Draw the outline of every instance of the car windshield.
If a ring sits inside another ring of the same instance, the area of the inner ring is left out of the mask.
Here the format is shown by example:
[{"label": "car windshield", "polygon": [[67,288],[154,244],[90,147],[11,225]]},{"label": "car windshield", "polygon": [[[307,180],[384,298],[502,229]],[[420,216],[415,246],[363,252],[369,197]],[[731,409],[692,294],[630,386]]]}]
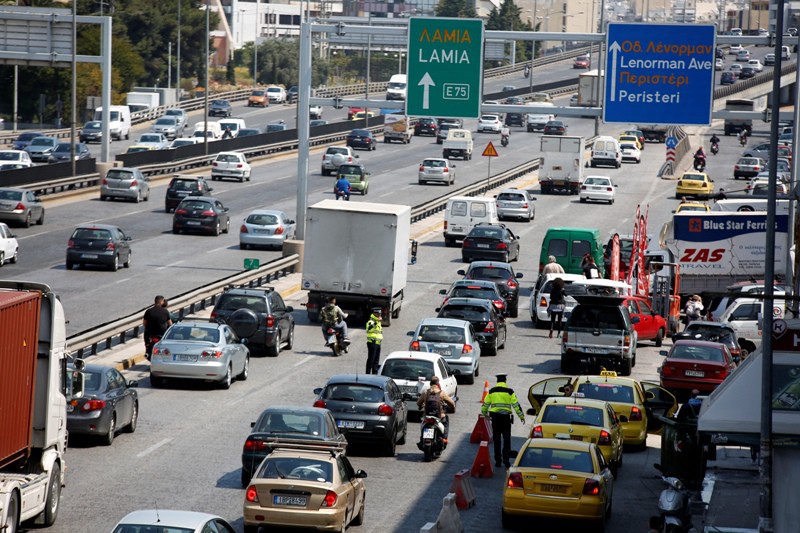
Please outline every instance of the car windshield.
[{"label": "car windshield", "polygon": [[215,327],[203,327],[184,325],[179,324],[170,328],[164,335],[163,340],[184,341],[206,342],[215,343],[219,342],[220,336],[219,330]]},{"label": "car windshield", "polygon": [[340,174],[355,174],[362,175],[361,167],[357,165],[340,165],[338,172]]},{"label": "car windshield", "polygon": [[265,297],[255,296],[223,294],[216,306],[216,310],[223,310],[234,311],[242,308],[251,310],[258,313],[267,313]]},{"label": "car windshield", "polygon": [[85,124],[84,128],[87,129],[101,129],[102,127],[102,123],[100,122],[89,122]]},{"label": "car windshield", "polygon": [[351,131],[351,135],[356,136],[370,136],[370,132],[367,130],[359,129],[355,129]]},{"label": "car windshield", "polygon": [[426,160],[423,162],[423,166],[427,167],[436,168],[443,168],[447,166],[447,162],[443,160]]},{"label": "car windshield", "polygon": [[720,349],[714,347],[678,344],[674,346],[669,355],[669,359],[678,359],[715,362],[724,362],[724,358]]},{"label": "car windshield", "polygon": [[604,423],[602,409],[571,404],[554,404],[545,407],[541,416],[539,422],[544,423],[597,426],[602,427]]},{"label": "car windshield", "polygon": [[584,394],[586,398],[601,400],[609,402],[629,403],[633,403],[634,399],[633,388],[629,386],[607,383],[580,383],[576,391]]},{"label": "car windshield", "polygon": [[453,297],[476,298],[483,299],[494,299],[497,297],[495,289],[485,287],[465,286],[456,286],[451,292],[450,296]]},{"label": "car windshield", "polygon": [[322,425],[322,421],[320,416],[316,414],[294,413],[282,413],[274,412],[272,413],[264,413],[259,419],[253,429],[254,432],[270,433],[301,433],[315,435],[319,435]]},{"label": "car windshield", "polygon": [[304,458],[300,457],[279,457],[277,458],[269,458],[265,461],[254,477],[266,479],[298,479],[323,483],[331,483],[333,472],[332,465],[327,461],[321,461],[317,459]]},{"label": "car windshield", "polygon": [[511,276],[509,272],[503,269],[494,267],[475,267],[469,273],[469,277],[473,279],[493,279],[504,280]]},{"label": "car windshield", "polygon": [[255,90],[257,91],[252,91],[251,96],[255,96],[260,97],[265,95],[265,92],[260,90]]},{"label": "car windshield", "polygon": [[489,227],[477,227],[470,231],[469,237],[485,238],[498,239],[503,239],[504,235],[503,230],[499,228]]},{"label": "car windshield", "polygon": [[624,322],[621,313],[615,312],[609,307],[595,307],[583,305],[579,305],[572,313],[569,319],[568,326],[579,328],[589,328],[601,330],[620,330],[624,328]]},{"label": "car windshield", "polygon": [[417,340],[429,342],[438,342],[456,344],[463,344],[466,340],[464,328],[445,325],[422,325],[417,336]]},{"label": "car windshield", "polygon": [[624,143],[620,145],[620,148],[623,150],[630,150],[637,149],[637,147],[633,144]]},{"label": "car windshield", "polygon": [[566,470],[587,473],[593,473],[594,469],[592,459],[588,452],[583,451],[563,450],[549,448],[527,447],[517,466],[519,468],[532,468]]},{"label": "car windshield", "polygon": [[53,141],[51,139],[47,138],[36,138],[31,141],[31,146],[43,146],[52,145]]},{"label": "car windshield", "polygon": [[381,369],[381,374],[396,379],[411,381],[418,381],[421,377],[426,381],[430,381],[434,373],[433,361],[417,359],[387,359],[384,363]]},{"label": "car windshield", "polygon": [[170,188],[177,190],[191,190],[198,189],[198,182],[191,180],[180,179],[176,179],[171,182]]},{"label": "car windshield", "polygon": [[162,138],[158,135],[152,134],[154,135],[145,135],[147,134],[140,136],[140,142],[160,142]]},{"label": "car windshield", "polygon": [[165,115],[172,116],[179,116],[183,115],[183,111],[178,109],[170,109],[165,112]]},{"label": "car windshield", "polygon": [[484,115],[482,116],[481,116],[480,120],[485,121],[496,121],[500,119],[497,116],[493,115]]},{"label": "car windshield", "polygon": [[209,203],[204,201],[188,200],[183,200],[179,205],[178,210],[212,210],[213,208]]},{"label": "car windshield", "polygon": [[267,91],[269,93],[280,93],[281,91],[281,89],[276,87],[270,87],[272,88],[268,88]]},{"label": "car windshield", "polygon": [[441,309],[439,316],[442,318],[452,318],[473,321],[490,321],[489,311],[485,308],[480,306],[453,304],[451,305],[447,305]]},{"label": "car windshield", "polygon": [[348,155],[349,153],[348,148],[338,147],[331,147],[326,150],[326,155],[332,155],[339,154]]},{"label": "car windshield", "polygon": [[176,123],[176,119],[174,118],[164,118],[162,117],[157,120],[155,124],[158,125],[175,125]]},{"label": "car windshield", "polygon": [[509,201],[524,202],[525,198],[523,194],[517,193],[502,193],[497,196],[497,201]]},{"label": "car windshield", "polygon": [[589,185],[599,185],[606,186],[610,185],[610,180],[606,178],[594,178],[590,177],[585,179],[584,184]]},{"label": "car windshield", "polygon": [[681,180],[704,181],[704,179],[705,179],[703,175],[693,174],[685,174],[681,177]]},{"label": "car windshield", "polygon": [[111,233],[107,230],[103,229],[83,228],[77,228],[70,239],[77,240],[92,240],[111,241]]},{"label": "car windshield", "polygon": [[[69,153],[71,151],[71,147],[70,143],[59,143],[56,147],[54,151],[55,152],[65,152]],[[80,151],[79,150],[77,146],[76,148],[76,152]]]},{"label": "car windshield", "polygon": [[233,163],[239,163],[241,160],[239,156],[235,154],[226,154],[218,154],[216,161],[218,162]]},{"label": "car windshield", "polygon": [[21,159],[21,154],[13,152],[7,151],[5,152],[0,152],[0,160],[5,161],[16,161]]},{"label": "car windshield", "polygon": [[385,399],[385,394],[382,388],[365,384],[349,383],[331,384],[325,388],[322,394],[322,400],[370,403],[382,403]]}]

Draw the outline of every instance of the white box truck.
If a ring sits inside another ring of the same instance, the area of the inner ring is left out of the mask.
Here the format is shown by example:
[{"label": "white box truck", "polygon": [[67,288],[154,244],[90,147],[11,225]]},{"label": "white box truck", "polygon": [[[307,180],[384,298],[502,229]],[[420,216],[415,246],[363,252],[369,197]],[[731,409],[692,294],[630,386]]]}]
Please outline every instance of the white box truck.
[{"label": "white box truck", "polygon": [[384,126],[384,143],[389,143],[393,141],[398,141],[404,144],[410,143],[414,131],[409,116],[392,113],[385,115]]},{"label": "white box truck", "polygon": [[578,105],[585,107],[599,107],[600,92],[603,81],[604,71],[598,75],[598,70],[595,69],[579,75],[578,86]]},{"label": "white box truck", "polygon": [[574,136],[556,136],[542,135],[540,142],[540,150],[542,159],[539,170],[539,178],[542,194],[549,194],[557,192],[565,192],[569,194],[578,194],[582,180],[585,163],[585,142],[582,137]]},{"label": "white box truck", "polygon": [[143,111],[159,107],[160,103],[160,94],[156,92],[127,92],[126,102],[132,112],[136,112]]},{"label": "white box truck", "polygon": [[310,321],[318,321],[320,312],[328,297],[335,296],[338,306],[359,324],[365,323],[373,307],[383,308],[383,324],[387,326],[400,314],[407,278],[407,268],[410,256],[410,206],[362,202],[340,202],[333,200],[324,200],[308,208],[302,272],[302,288],[308,291],[307,313]]},{"label": "white box truck", "polygon": [[[131,113],[130,108],[126,105],[113,105],[109,107],[110,120],[109,121],[109,138],[117,140],[125,139],[128,140],[130,136],[131,124]],[[102,107],[97,107],[94,114],[93,120],[98,121],[102,121]]]}]

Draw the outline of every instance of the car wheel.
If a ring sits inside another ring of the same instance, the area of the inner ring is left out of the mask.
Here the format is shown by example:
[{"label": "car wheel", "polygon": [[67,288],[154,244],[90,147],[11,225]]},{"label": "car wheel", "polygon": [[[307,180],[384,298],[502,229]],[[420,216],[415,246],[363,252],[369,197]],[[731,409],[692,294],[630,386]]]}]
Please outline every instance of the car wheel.
[{"label": "car wheel", "polygon": [[403,445],[406,443],[408,427],[406,422],[403,429],[403,432],[400,438],[397,442],[399,445]]},{"label": "car wheel", "polygon": [[477,371],[477,366],[475,370],[473,373],[464,376],[464,380],[463,382],[470,385],[474,384]]},{"label": "car wheel", "polygon": [[293,347],[294,343],[295,327],[293,323],[291,326],[286,340],[285,347],[287,350],[291,350]]},{"label": "car wheel", "polygon": [[12,256],[9,261],[13,264],[17,263],[18,257],[18,247],[14,252]]},{"label": "car wheel", "polygon": [[118,254],[114,256],[114,258],[113,262],[111,266],[111,271],[115,271],[114,272],[118,271],[120,264],[119,260],[119,256]]},{"label": "car wheel", "polygon": [[37,221],[37,225],[42,225],[44,224],[45,216],[45,212],[43,208],[40,216]]},{"label": "car wheel", "polygon": [[518,305],[517,303],[514,307],[509,310],[509,316],[513,318],[517,318],[518,316]]},{"label": "car wheel", "polygon": [[227,367],[225,376],[223,378],[219,383],[219,387],[224,390],[229,389],[232,383],[232,369],[230,363]]},{"label": "car wheel", "polygon": [[505,347],[507,339],[507,334],[508,333],[504,332],[503,342],[502,343],[498,345],[498,349],[505,349]]},{"label": "car wheel", "polygon": [[213,230],[212,233],[215,236],[219,236],[221,233],[221,229],[220,224],[218,219],[216,222]]},{"label": "car wheel", "polygon": [[180,234],[180,229],[177,229],[179,228],[173,226],[172,233],[175,234]]},{"label": "car wheel", "polygon": [[621,365],[620,372],[622,376],[630,376],[632,371],[632,360],[627,358],[623,358]]},{"label": "car wheel", "polygon": [[655,339],[655,346],[657,347],[661,347],[663,343],[664,333],[664,329],[660,328]]},{"label": "car wheel", "polygon": [[23,223],[23,226],[27,228],[31,227],[32,221],[32,215],[30,211],[26,212],[26,217]]},{"label": "car wheel", "polygon": [[445,246],[448,247],[453,247],[455,244],[455,239],[451,238],[445,238]]},{"label": "car wheel", "polygon": [[574,373],[576,365],[574,365],[572,361],[568,358],[562,355],[560,360],[560,364],[561,372],[565,374],[570,374]]},{"label": "car wheel", "polygon": [[134,402],[130,421],[128,425],[124,429],[125,432],[130,433],[134,433],[136,429],[138,420],[138,402]]},{"label": "car wheel", "polygon": [[116,413],[112,413],[111,420],[110,420],[108,433],[103,437],[102,442],[104,445],[109,446],[113,443],[115,435],[116,429]]},{"label": "car wheel", "polygon": [[281,336],[279,331],[276,336],[275,343],[273,346],[266,346],[266,352],[268,356],[272,357],[276,357],[279,355],[281,348]]},{"label": "car wheel", "polygon": [[66,264],[66,270],[72,270],[74,266],[74,263],[69,261],[67,261]]},{"label": "car wheel", "polygon": [[[241,472],[240,479],[241,485],[243,488],[247,488],[252,477],[251,473],[247,471],[243,468]],[[255,533],[258,529],[258,526],[245,526],[245,532],[247,532],[249,527],[252,529],[248,530]]]},{"label": "car wheel", "polygon": [[124,267],[126,268],[130,268],[132,261],[132,252],[129,252],[127,258],[127,259],[123,264]]},{"label": "car wheel", "polygon": [[393,432],[389,440],[386,444],[385,449],[385,456],[390,457],[394,457],[396,453],[396,446],[397,444],[396,439],[397,437],[396,432]]},{"label": "car wheel", "polygon": [[229,217],[226,221],[226,223],[223,233],[228,234],[230,229],[230,220]]},{"label": "car wheel", "polygon": [[153,388],[158,388],[163,387],[165,382],[164,378],[157,376],[153,376],[151,372],[150,379],[150,383]]},{"label": "car wheel", "polygon": [[244,381],[248,380],[249,372],[249,367],[250,359],[248,354],[245,359],[244,366],[242,372],[237,376],[237,380]]},{"label": "car wheel", "polygon": [[579,200],[580,203],[586,203],[586,198],[582,197]]},{"label": "car wheel", "polygon": [[365,507],[365,496],[362,500],[361,506],[358,513],[353,520],[352,525],[356,526],[360,526],[364,523]]}]

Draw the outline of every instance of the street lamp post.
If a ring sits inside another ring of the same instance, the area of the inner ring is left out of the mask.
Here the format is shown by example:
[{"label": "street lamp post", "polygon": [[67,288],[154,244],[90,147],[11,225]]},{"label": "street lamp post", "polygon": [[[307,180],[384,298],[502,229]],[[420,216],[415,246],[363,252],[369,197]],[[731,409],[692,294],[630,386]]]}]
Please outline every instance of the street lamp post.
[{"label": "street lamp post", "polygon": [[181,5],[183,0],[178,0],[178,14],[177,37],[176,66],[176,77],[177,95],[177,99],[180,100],[181,94]]},{"label": "street lamp post", "polygon": [[253,74],[254,86],[257,86],[258,82],[257,79],[257,68],[258,46],[258,38],[260,31],[260,0],[256,0],[256,5],[255,32],[254,39],[253,62]]}]

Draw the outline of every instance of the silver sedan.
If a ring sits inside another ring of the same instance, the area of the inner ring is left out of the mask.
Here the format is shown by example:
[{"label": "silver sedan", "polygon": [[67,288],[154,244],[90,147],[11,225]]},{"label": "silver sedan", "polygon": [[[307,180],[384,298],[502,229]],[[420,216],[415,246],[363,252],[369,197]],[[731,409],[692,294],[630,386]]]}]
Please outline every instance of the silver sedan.
[{"label": "silver sedan", "polygon": [[254,210],[246,216],[240,228],[240,249],[246,249],[252,246],[261,246],[282,248],[284,241],[295,238],[296,222],[288,217],[285,212],[274,210]]},{"label": "silver sedan", "polygon": [[433,181],[436,182],[442,182],[448,185],[452,185],[455,180],[455,164],[451,163],[448,159],[438,158],[427,158],[419,165],[418,178],[418,183],[422,184]]},{"label": "silver sedan", "polygon": [[28,228],[34,222],[39,225],[43,224],[45,216],[45,208],[39,197],[32,191],[19,188],[0,188],[0,220],[23,225]]},{"label": "silver sedan", "polygon": [[506,219],[513,218],[527,221],[529,222],[534,219],[535,215],[534,197],[532,197],[528,191],[521,189],[509,188],[501,191],[496,197],[497,214],[499,219]]},{"label": "silver sedan", "polygon": [[179,378],[217,382],[221,388],[228,389],[234,379],[246,380],[249,372],[249,350],[228,325],[208,322],[186,322],[174,323],[154,347],[151,359],[150,372],[151,385],[155,387],[161,386],[166,378]]}]

